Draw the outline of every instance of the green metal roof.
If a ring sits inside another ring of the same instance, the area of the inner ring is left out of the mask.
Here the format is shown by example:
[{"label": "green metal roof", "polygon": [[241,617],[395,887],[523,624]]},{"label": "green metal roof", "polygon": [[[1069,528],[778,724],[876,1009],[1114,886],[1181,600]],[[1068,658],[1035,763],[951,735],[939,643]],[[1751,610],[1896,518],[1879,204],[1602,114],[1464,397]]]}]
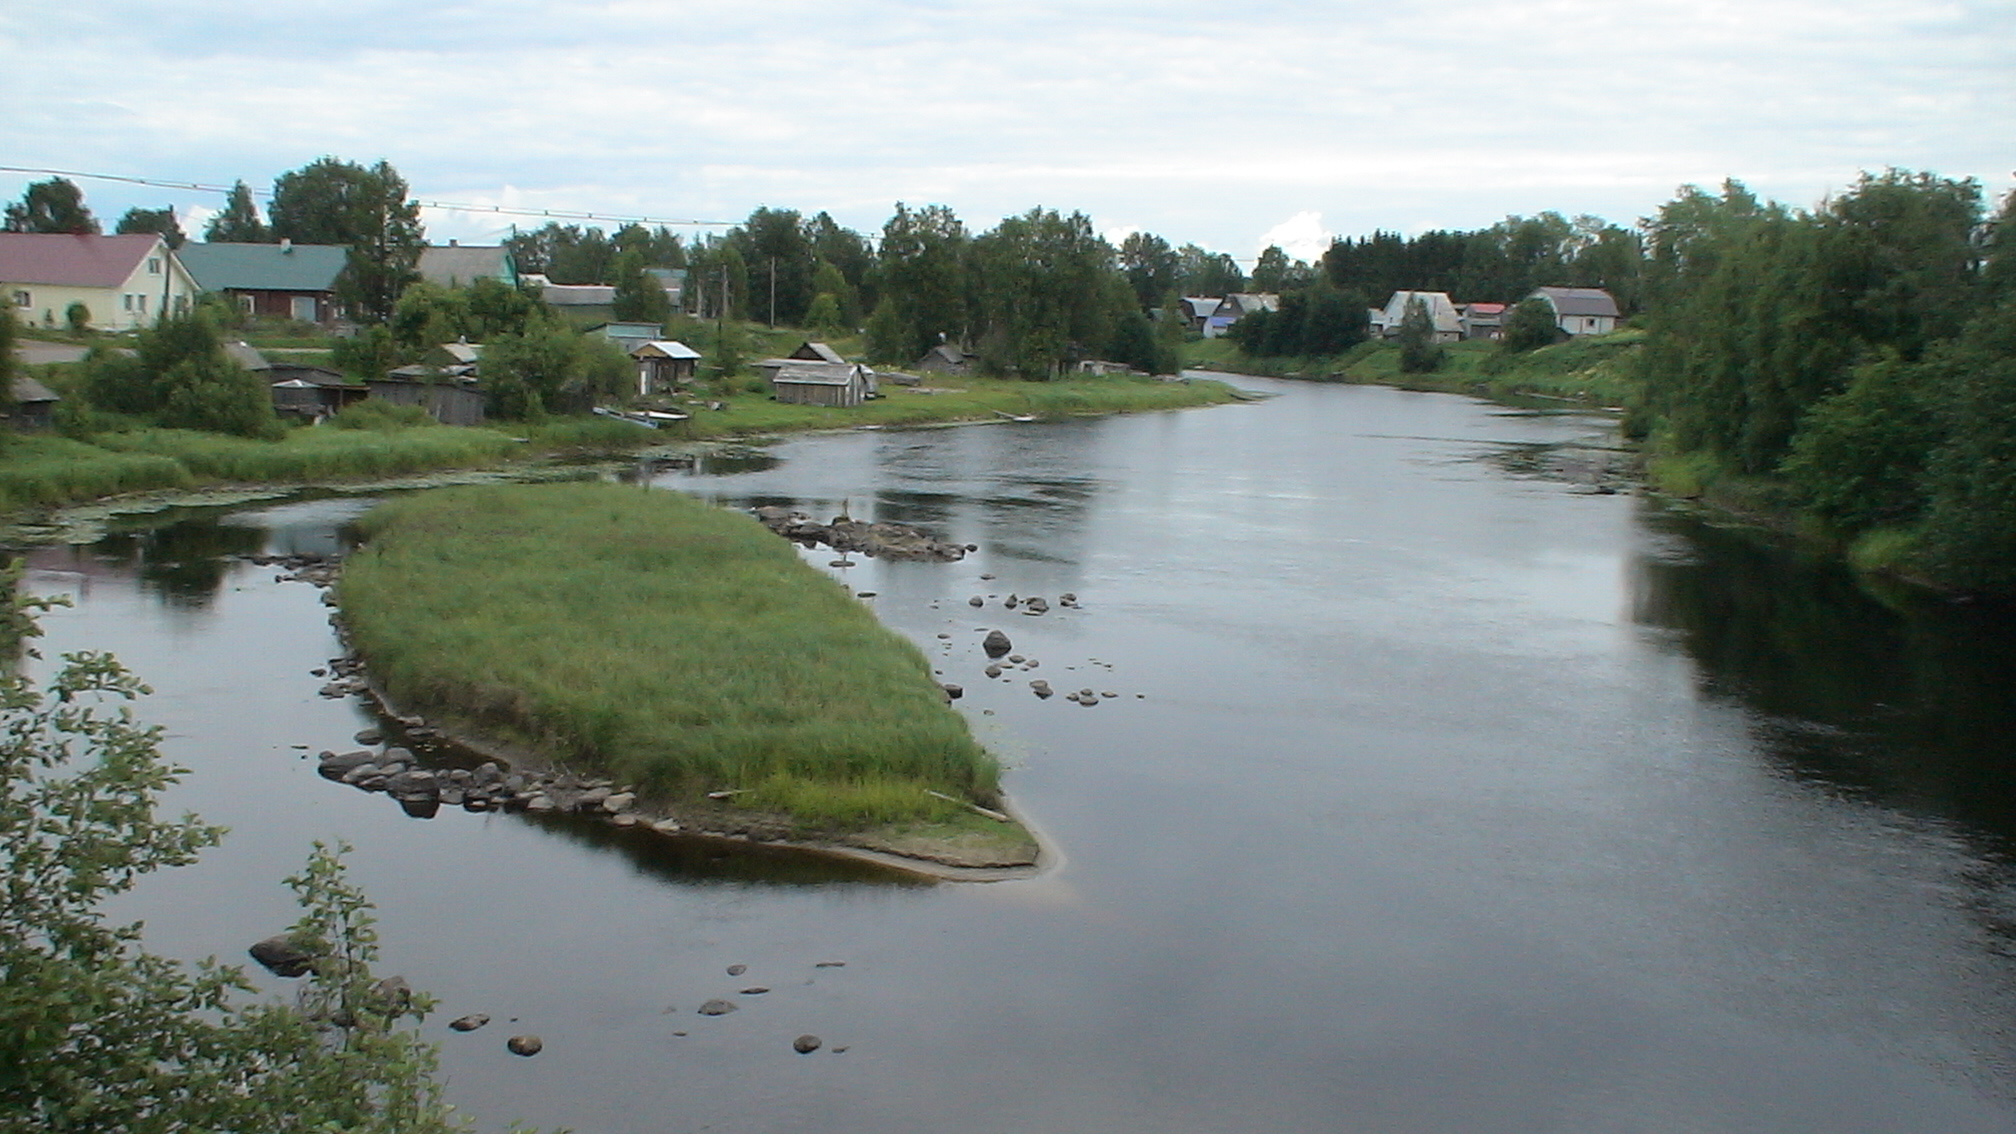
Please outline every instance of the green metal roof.
[{"label": "green metal roof", "polygon": [[330,292],[346,263],[346,250],[343,246],[325,245],[246,243],[190,243],[176,253],[201,288],[208,291],[253,290],[308,292]]}]

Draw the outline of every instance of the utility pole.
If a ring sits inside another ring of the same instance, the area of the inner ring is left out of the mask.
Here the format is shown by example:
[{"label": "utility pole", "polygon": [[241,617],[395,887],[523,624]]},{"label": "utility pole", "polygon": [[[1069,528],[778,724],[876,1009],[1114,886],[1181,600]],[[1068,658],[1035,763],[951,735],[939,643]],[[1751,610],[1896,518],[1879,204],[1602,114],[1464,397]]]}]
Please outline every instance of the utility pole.
[{"label": "utility pole", "polygon": [[768,324],[770,328],[774,329],[776,325],[775,318],[776,287],[776,259],[773,255],[769,260],[769,313]]}]

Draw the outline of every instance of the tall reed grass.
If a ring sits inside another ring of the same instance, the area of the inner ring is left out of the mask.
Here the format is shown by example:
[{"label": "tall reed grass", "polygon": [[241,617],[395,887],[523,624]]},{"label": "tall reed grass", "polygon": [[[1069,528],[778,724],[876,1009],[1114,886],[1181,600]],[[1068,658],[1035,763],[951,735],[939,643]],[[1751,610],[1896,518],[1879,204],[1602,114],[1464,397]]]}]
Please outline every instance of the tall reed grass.
[{"label": "tall reed grass", "polygon": [[367,542],[347,563],[338,593],[354,645],[396,702],[541,748],[562,762],[587,765],[670,799],[714,789],[750,792],[749,802],[793,812],[809,822],[845,826],[942,815],[946,806],[925,793],[932,788],[985,803],[998,797],[998,769],[943,698],[923,655],[756,522],[674,493],[602,483],[454,487],[391,501],[364,517]]}]

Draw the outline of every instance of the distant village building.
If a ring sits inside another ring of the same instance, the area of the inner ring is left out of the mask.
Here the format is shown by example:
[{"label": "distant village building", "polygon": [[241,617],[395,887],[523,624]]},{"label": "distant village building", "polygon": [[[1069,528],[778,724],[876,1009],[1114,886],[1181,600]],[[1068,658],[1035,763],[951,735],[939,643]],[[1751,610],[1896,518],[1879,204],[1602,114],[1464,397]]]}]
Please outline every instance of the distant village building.
[{"label": "distant village building", "polygon": [[1385,308],[1371,310],[1369,321],[1374,334],[1390,339],[1399,337],[1409,303],[1419,300],[1427,310],[1433,329],[1433,340],[1438,343],[1453,343],[1465,338],[1464,324],[1457,308],[1446,292],[1403,290],[1393,292]]},{"label": "distant village building", "polygon": [[486,418],[486,398],[477,373],[483,346],[460,341],[433,347],[425,362],[396,368],[383,377],[367,380],[369,396],[397,405],[418,405],[442,424],[467,426],[481,424]]},{"label": "distant village building", "polygon": [[1221,336],[1233,325],[1247,315],[1259,311],[1274,311],[1279,309],[1279,296],[1271,293],[1232,293],[1221,299],[1206,320],[1202,332],[1207,339]]},{"label": "distant village building", "polygon": [[793,361],[778,370],[772,380],[773,393],[777,401],[789,403],[838,407],[858,406],[876,391],[872,372],[859,364]]},{"label": "distant village building", "polygon": [[53,427],[54,408],[60,397],[36,379],[23,376],[13,380],[11,387],[13,406],[7,420],[16,431],[44,431]]},{"label": "distant village building", "polygon": [[178,253],[201,290],[227,296],[244,314],[257,318],[286,319],[325,326],[338,321],[343,313],[335,294],[337,279],[347,265],[347,249],[341,246],[295,244],[284,239],[278,243],[187,243]]},{"label": "distant village building", "polygon": [[467,287],[482,279],[493,279],[515,288],[519,281],[515,258],[507,246],[462,245],[452,240],[446,246],[430,246],[422,250],[415,268],[423,280],[444,287]]},{"label": "distant village building", "polygon": [[697,364],[701,357],[701,353],[680,342],[659,340],[642,343],[628,352],[638,366],[638,395],[646,397],[671,393],[680,384],[690,382],[697,376]]},{"label": "distant village building", "polygon": [[13,307],[22,323],[51,327],[66,326],[72,305],[83,305],[86,325],[97,330],[131,330],[153,325],[165,314],[187,312],[201,288],[164,240],[157,234],[89,235],[25,233],[0,233],[0,301]]},{"label": "distant village building", "polygon": [[1613,297],[1603,288],[1540,287],[1527,298],[1539,298],[1547,302],[1555,311],[1557,328],[1570,336],[1609,334],[1615,330],[1620,317],[1619,309]]},{"label": "distant village building", "polygon": [[922,373],[958,376],[970,375],[978,356],[949,344],[940,344],[927,351],[912,367]]},{"label": "distant village building", "polygon": [[587,328],[584,333],[614,342],[628,354],[641,344],[664,338],[663,324],[652,322],[606,322]]},{"label": "distant village building", "polygon": [[345,375],[332,369],[289,361],[272,361],[244,342],[226,344],[226,353],[243,368],[258,374],[268,383],[276,413],[318,424],[346,407],[370,395],[366,384],[354,382]]},{"label": "distant village building", "polygon": [[1177,310],[1184,323],[1186,330],[1192,333],[1202,334],[1209,319],[1222,300],[1218,297],[1183,297],[1178,300]]},{"label": "distant village building", "polygon": [[1468,340],[1487,340],[1496,341],[1502,337],[1507,305],[1499,303],[1475,302],[1458,306],[1464,338]]}]

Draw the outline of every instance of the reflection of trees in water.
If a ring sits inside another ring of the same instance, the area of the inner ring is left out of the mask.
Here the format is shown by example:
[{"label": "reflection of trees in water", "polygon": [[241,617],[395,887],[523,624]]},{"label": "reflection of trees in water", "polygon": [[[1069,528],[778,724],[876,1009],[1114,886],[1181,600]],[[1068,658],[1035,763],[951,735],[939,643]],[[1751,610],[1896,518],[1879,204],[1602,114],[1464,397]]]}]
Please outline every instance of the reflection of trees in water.
[{"label": "reflection of trees in water", "polygon": [[690,884],[746,884],[811,887],[839,884],[872,884],[897,888],[933,886],[933,879],[864,862],[800,850],[703,837],[668,837],[646,830],[617,828],[598,821],[573,817],[525,815],[518,817],[546,833],[601,850],[619,852],[642,872],[667,881]]},{"label": "reflection of trees in water", "polygon": [[130,572],[144,590],[159,595],[168,605],[186,608],[209,607],[233,565],[233,557],[257,554],[265,547],[265,534],[261,529],[224,524],[215,519],[190,519],[151,528],[108,534],[88,547],[89,571]]},{"label": "reflection of trees in water", "polygon": [[1903,609],[1879,603],[1858,587],[1851,573],[1833,562],[1817,562],[1743,533],[1670,519],[1655,521],[1685,536],[1694,556],[1691,560],[1642,559],[1633,574],[1635,620],[1676,631],[1711,694],[1735,698],[1766,719],[1761,740],[1789,773],[1914,811],[1959,818],[2016,849],[2016,622],[2003,615],[1924,601]]}]

